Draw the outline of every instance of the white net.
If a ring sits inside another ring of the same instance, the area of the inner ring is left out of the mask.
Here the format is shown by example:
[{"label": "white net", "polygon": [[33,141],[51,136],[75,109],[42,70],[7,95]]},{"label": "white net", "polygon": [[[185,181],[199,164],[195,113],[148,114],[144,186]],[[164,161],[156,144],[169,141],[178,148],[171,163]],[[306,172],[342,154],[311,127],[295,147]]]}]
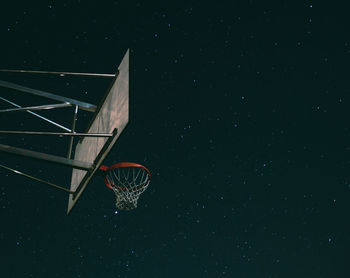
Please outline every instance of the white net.
[{"label": "white net", "polygon": [[143,168],[131,167],[124,167],[120,168],[116,168],[108,172],[106,176],[106,181],[114,191],[116,195],[116,208],[120,210],[131,210],[136,208],[139,196],[146,190],[150,181],[150,178],[148,174]]}]

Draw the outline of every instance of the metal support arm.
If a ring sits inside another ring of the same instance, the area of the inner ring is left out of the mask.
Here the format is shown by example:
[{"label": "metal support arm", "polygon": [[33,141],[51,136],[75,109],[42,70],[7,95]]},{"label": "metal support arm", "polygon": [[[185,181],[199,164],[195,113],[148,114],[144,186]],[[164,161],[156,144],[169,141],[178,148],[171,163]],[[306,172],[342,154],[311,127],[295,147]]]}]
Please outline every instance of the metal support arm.
[{"label": "metal support arm", "polygon": [[79,169],[88,171],[93,168],[93,164],[88,162],[74,160],[63,157],[53,155],[44,153],[37,152],[20,148],[10,146],[6,145],[0,144],[0,151],[22,156],[40,160],[44,160],[50,162],[64,165]]},{"label": "metal support arm", "polygon": [[73,105],[71,104],[67,103],[64,103],[60,104],[53,104],[37,106],[25,107],[8,109],[0,110],[0,113],[9,112],[25,112],[29,110],[35,111],[36,110],[47,110],[57,108],[71,107]]},{"label": "metal support arm", "polygon": [[113,135],[114,134],[108,133],[80,133],[76,132],[72,133],[56,132],[45,132],[25,131],[0,131],[0,134],[17,135],[19,134],[24,135],[44,135],[59,136],[78,137],[112,137]]}]

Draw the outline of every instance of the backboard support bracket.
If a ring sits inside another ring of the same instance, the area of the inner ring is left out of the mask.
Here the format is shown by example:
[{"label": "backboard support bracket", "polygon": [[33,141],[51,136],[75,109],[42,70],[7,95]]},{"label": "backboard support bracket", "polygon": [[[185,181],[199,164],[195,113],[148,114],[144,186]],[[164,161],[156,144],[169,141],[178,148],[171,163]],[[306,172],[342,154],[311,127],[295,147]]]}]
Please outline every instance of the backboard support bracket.
[{"label": "backboard support bracket", "polygon": [[88,170],[88,172],[84,177],[72,195],[72,199],[75,200],[77,196],[79,196],[82,190],[87,184],[90,180],[91,178],[100,167],[103,161],[107,155],[114,144],[117,138],[118,130],[115,128],[112,133],[114,135],[111,137],[109,137],[103,148],[101,150],[95,160],[92,167]]}]

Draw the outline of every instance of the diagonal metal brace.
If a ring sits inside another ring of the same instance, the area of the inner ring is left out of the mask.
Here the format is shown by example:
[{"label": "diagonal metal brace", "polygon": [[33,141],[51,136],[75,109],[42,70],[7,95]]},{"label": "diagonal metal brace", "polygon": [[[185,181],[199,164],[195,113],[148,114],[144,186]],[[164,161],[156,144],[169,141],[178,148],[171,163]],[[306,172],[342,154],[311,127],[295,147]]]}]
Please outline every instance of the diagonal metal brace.
[{"label": "diagonal metal brace", "polygon": [[80,101],[73,99],[57,95],[43,91],[26,87],[21,85],[16,84],[0,80],[0,87],[4,87],[7,88],[12,89],[26,93],[29,93],[35,95],[53,100],[60,101],[64,103],[68,103],[79,106],[80,109],[88,111],[93,112],[96,110],[96,106],[91,104]]},{"label": "diagonal metal brace", "polygon": [[64,103],[60,104],[52,104],[36,106],[25,107],[17,108],[6,109],[0,110],[0,113],[9,112],[25,112],[29,110],[33,111],[38,110],[47,110],[57,108],[61,108],[70,107],[73,105],[71,104],[67,103]]},{"label": "diagonal metal brace", "polygon": [[2,168],[12,172],[16,174],[24,176],[31,179],[45,184],[60,190],[64,191],[68,193],[75,193],[66,188],[52,183],[48,181],[35,177],[25,173],[0,164],[0,168]]}]

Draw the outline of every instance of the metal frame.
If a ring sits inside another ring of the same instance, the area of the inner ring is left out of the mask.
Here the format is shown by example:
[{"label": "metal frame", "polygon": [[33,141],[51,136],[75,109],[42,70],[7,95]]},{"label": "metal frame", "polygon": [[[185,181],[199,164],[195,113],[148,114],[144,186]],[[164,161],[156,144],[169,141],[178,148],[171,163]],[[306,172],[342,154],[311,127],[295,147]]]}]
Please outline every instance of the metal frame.
[{"label": "metal frame", "polygon": [[[19,135],[45,135],[66,136],[70,137],[67,154],[67,156],[63,157],[10,146],[6,145],[0,144],[0,152],[4,152],[12,154],[63,165],[82,170],[96,172],[102,161],[105,149],[110,147],[115,140],[117,130],[114,130],[113,133],[87,133],[75,132],[78,108],[90,112],[95,112],[99,109],[96,105],[42,91],[30,88],[20,85],[0,80],[0,87],[18,91],[57,101],[61,103],[26,107],[23,107],[7,99],[0,97],[1,100],[17,108],[1,109],[0,113],[26,112],[66,131],[67,132],[50,132],[30,131],[0,130],[0,134]],[[105,147],[96,159],[96,163],[92,163],[71,159],[72,153],[72,149],[75,137],[109,137]],[[31,111],[42,110],[63,108],[74,107],[71,129]],[[0,164],[0,168],[5,169],[19,175],[32,179],[68,193],[73,194],[74,198],[78,195],[83,187],[83,183],[74,191],[22,172]],[[75,73],[71,72],[56,72],[36,71],[14,70],[0,70],[0,72],[20,72],[44,74],[71,75],[107,77],[116,77],[118,73],[114,74]]]}]

